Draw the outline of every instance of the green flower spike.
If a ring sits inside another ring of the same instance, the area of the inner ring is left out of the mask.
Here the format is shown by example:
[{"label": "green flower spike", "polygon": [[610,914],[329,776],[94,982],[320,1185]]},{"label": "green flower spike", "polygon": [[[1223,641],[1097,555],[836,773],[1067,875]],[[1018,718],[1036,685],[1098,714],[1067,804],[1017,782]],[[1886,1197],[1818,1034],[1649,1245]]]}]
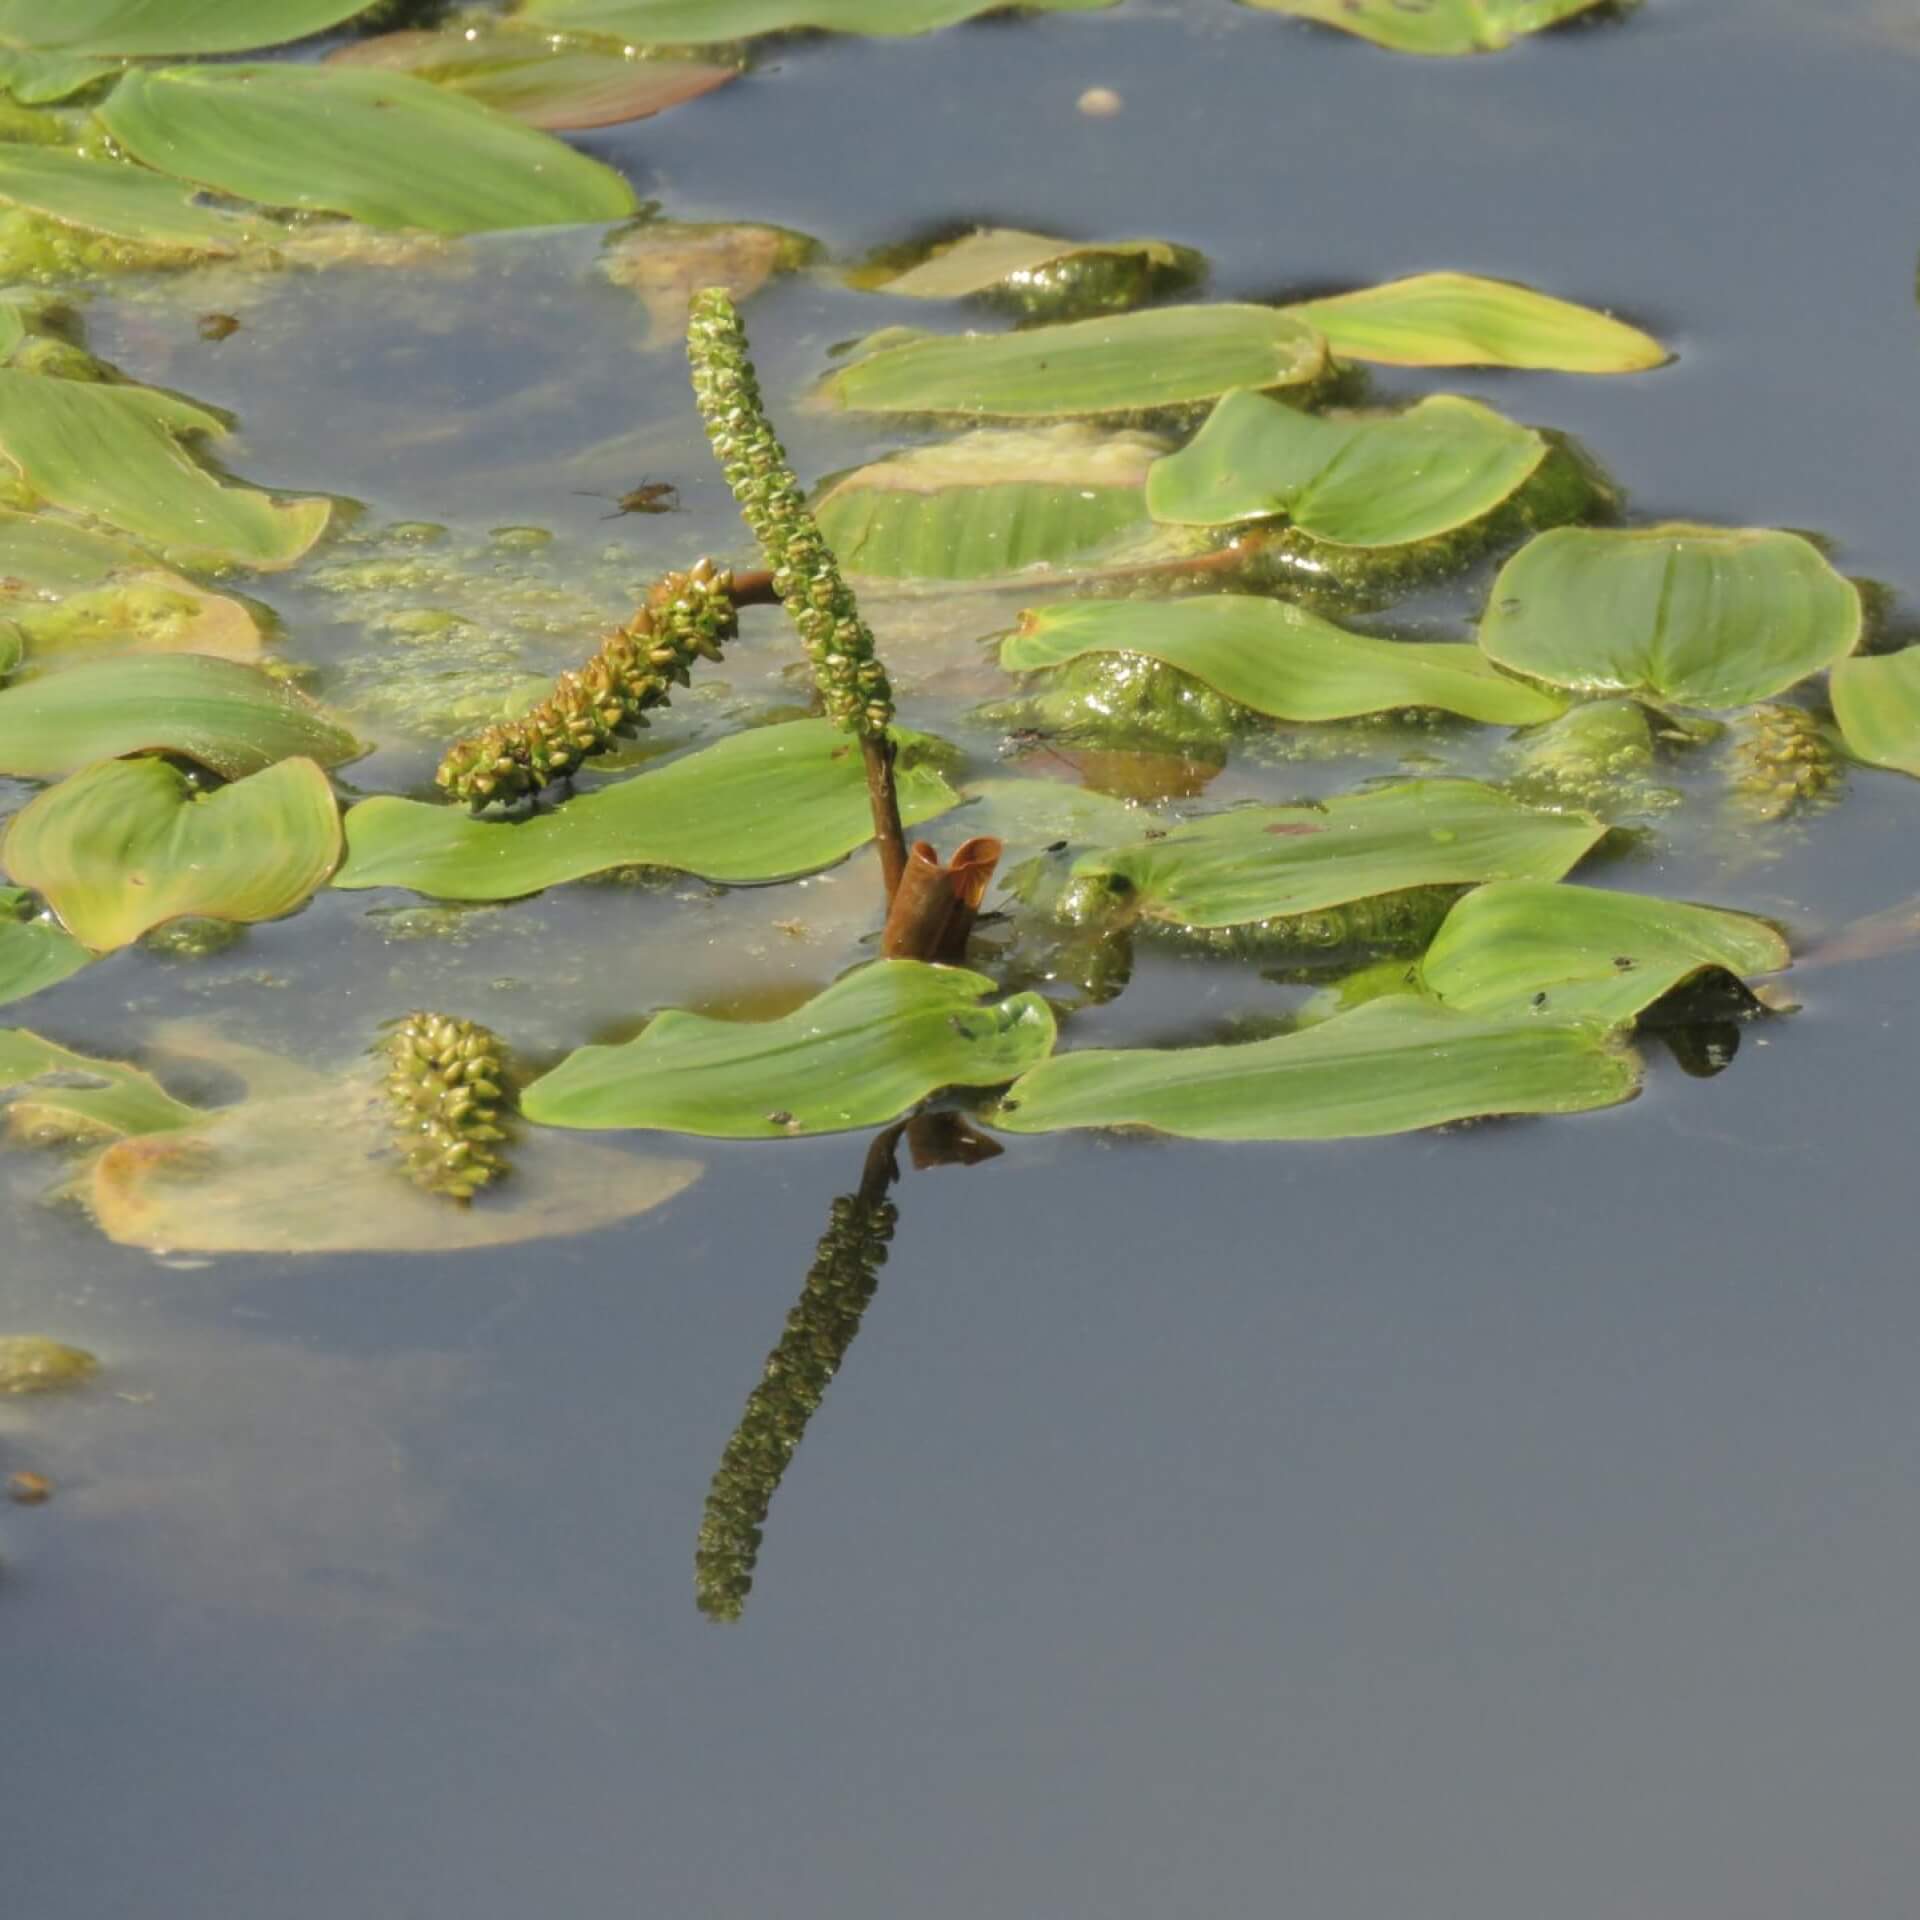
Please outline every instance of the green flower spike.
[{"label": "green flower spike", "polygon": [[1770,702],[1756,707],[1733,722],[1734,739],[1728,759],[1731,793],[1735,809],[1746,818],[1761,823],[1777,821],[1830,801],[1843,773],[1831,736],[1813,713],[1796,706]]},{"label": "green flower spike", "polygon": [[424,1190],[463,1202],[509,1170],[497,1144],[508,1138],[502,1122],[506,1083],[503,1053],[498,1037],[472,1021],[435,1013],[420,1012],[410,1015],[388,1039],[389,1071],[386,1086],[395,1117],[395,1144],[404,1158],[407,1175]]},{"label": "green flower spike", "polygon": [[691,570],[669,574],[657,583],[631,622],[611,633],[584,667],[561,675],[550,695],[517,719],[497,724],[456,743],[442,760],[435,779],[452,796],[478,810],[495,801],[514,801],[570,776],[589,757],[646,724],[646,710],[667,704],[674,687],[688,685],[695,659],[721,660],[721,645],[737,633],[731,574],[702,559]]},{"label": "green flower spike", "polygon": [[746,521],[758,539],[773,573],[773,586],[801,634],[827,714],[846,731],[868,738],[882,739],[893,716],[892,690],[868,629],[830,547],[807,506],[804,494],[768,418],[737,309],[724,290],[710,287],[692,302],[688,339],[694,391],[712,448]]}]

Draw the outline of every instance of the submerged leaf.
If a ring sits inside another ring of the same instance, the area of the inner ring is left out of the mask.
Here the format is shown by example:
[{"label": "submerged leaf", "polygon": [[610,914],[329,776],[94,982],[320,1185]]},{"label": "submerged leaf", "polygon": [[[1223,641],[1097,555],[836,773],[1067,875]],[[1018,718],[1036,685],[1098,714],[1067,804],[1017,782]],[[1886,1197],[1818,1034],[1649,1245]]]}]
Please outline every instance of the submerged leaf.
[{"label": "submerged leaf", "polygon": [[647,117],[717,88],[738,77],[738,66],[677,59],[640,59],[610,48],[581,44],[556,46],[551,38],[510,29],[455,26],[441,30],[406,30],[351,43],[332,52],[329,62],[412,74],[541,130],[589,129]]},{"label": "submerged leaf", "polygon": [[1722,971],[1739,980],[1780,970],[1791,962],[1787,943],[1774,928],[1750,916],[1629,893],[1527,881],[1512,881],[1478,888],[1454,905],[1421,964],[1425,986],[1442,1002],[1466,1013],[1623,1023],[1703,973]]},{"label": "submerged leaf", "polygon": [[371,0],[0,0],[0,45],[112,55],[216,54],[279,45],[323,31],[366,9]]},{"label": "submerged leaf", "polygon": [[976,230],[936,248],[914,265],[882,279],[870,268],[854,276],[861,287],[899,297],[945,301],[991,294],[1036,318],[1063,319],[1131,308],[1152,294],[1198,280],[1205,264],[1199,254],[1163,241],[1144,239],[1081,243],[1005,227]]},{"label": "submerged leaf", "polygon": [[598,1230],[661,1206],[691,1185],[704,1169],[687,1159],[643,1159],[588,1143],[529,1135],[515,1141],[514,1178],[467,1207],[454,1207],[411,1184],[389,1142],[390,1117],[375,1072],[363,1064],[342,1077],[285,1094],[246,1100],[167,1135],[120,1142],[96,1160],[86,1196],[102,1229],[115,1241],[163,1252],[341,1253],[363,1251],[434,1253],[529,1243]]},{"label": "submerged leaf", "polygon": [[883,459],[830,481],[813,504],[821,528],[848,572],[878,577],[973,580],[1066,563],[1148,530],[1145,491],[1148,470],[1167,444],[1143,433],[1104,434],[1085,425],[1070,423],[1035,429],[983,429]]},{"label": "submerged leaf", "polygon": [[[672,764],[575,797],[552,810],[521,820],[476,819],[463,809],[382,796],[362,802],[347,815],[348,858],[334,884],[343,888],[404,887],[450,900],[506,900],[621,865],[674,868],[726,883],[751,884],[787,879],[833,865],[872,837],[863,760],[856,744],[825,720],[805,720],[740,732]],[[897,773],[903,823],[910,826],[953,807],[959,797],[931,767],[903,764]],[[896,734],[910,754],[913,736]]]},{"label": "submerged leaf", "polygon": [[1335,355],[1345,358],[1409,367],[1489,366],[1598,374],[1637,372],[1665,364],[1672,355],[1653,337],[1602,312],[1512,283],[1461,273],[1424,274],[1339,295],[1296,303],[1288,309],[1323,333]]},{"label": "submerged leaf", "polygon": [[333,66],[260,64],[177,67],[130,71],[98,111],[114,139],[147,165],[268,206],[335,211],[377,227],[418,227],[453,233],[615,220],[635,211],[634,193],[621,176],[555,139],[408,75]]},{"label": "submerged leaf", "polygon": [[1144,1127],[1188,1138],[1227,1140],[1322,1140],[1388,1135],[1482,1116],[1575,1113],[1617,1104],[1638,1091],[1637,1059],[1597,1026],[1494,1018],[1456,1012],[1409,995],[1389,995],[1295,1033],[1252,1043],[1175,1049],[1087,1050],[1058,1054],[1021,1078],[987,1118],[994,1127],[1027,1134],[1083,1127]]},{"label": "submerged leaf", "polygon": [[718,1020],[676,1010],[659,1013],[636,1039],[623,1045],[584,1047],[526,1090],[521,1111],[537,1124],[582,1128],[647,1128],[732,1138],[776,1138],[847,1130],[891,1121],[943,1086],[983,1087],[1005,1083],[1048,1054],[1056,1036],[1053,1016],[1045,1001],[1028,992],[982,1006],[996,984],[980,974],[908,960],[882,960],[860,968],[782,1019],[760,1022]]},{"label": "submerged leaf", "polygon": [[1241,304],[1160,308],[1123,316],[1072,322],[1015,333],[915,337],[900,344],[880,345],[826,378],[820,391],[829,402],[849,410],[1014,418],[1047,418],[1134,412],[1210,401],[1234,388],[1260,389],[1301,384],[1319,376],[1325,365],[1325,342],[1310,327],[1276,308]]},{"label": "submerged leaf", "polygon": [[326,775],[311,760],[289,759],[210,794],[196,795],[182,772],[163,760],[109,761],[86,769],[37,797],[12,820],[0,845],[0,861],[14,880],[38,890],[76,938],[97,952],[109,951],[172,919],[193,915],[246,924],[278,918],[300,907],[326,881],[342,851],[339,810]]},{"label": "submerged leaf", "polygon": [[1086,853],[1072,865],[1069,885],[1081,912],[1101,903],[1139,917],[1190,928],[1226,928],[1324,910],[1417,888],[1473,885],[1500,878],[1560,879],[1601,839],[1607,828],[1590,814],[1528,807],[1483,784],[1463,780],[1423,780],[1298,806],[1240,808],[1182,825],[1133,846]]},{"label": "submerged leaf", "polygon": [[128,163],[88,158],[66,149],[0,143],[0,202],[24,207],[75,227],[171,249],[218,256],[237,253],[253,231],[241,218],[196,204],[192,189],[179,181]]},{"label": "submerged leaf", "polygon": [[1000,650],[1000,663],[1011,672],[1053,668],[1089,653],[1113,651],[1142,655],[1187,673],[1252,711],[1295,722],[1317,722],[1409,708],[1434,708],[1486,723],[1516,726],[1548,721],[1563,710],[1564,702],[1500,673],[1472,644],[1387,641],[1355,634],[1290,603],[1239,595],[1215,595],[1164,602],[1073,601],[1027,613]]},{"label": "submerged leaf", "polygon": [[268,569],[285,567],[305,553],[328,523],[330,503],[315,499],[284,505],[251,488],[225,484],[188,456],[180,442],[185,435],[224,436],[227,427],[216,415],[175,396],[147,388],[86,382],[6,368],[0,370],[0,452],[37,494],[69,511],[94,515],[146,540],[184,554]]},{"label": "submerged leaf", "polygon": [[1846,658],[1833,667],[1829,684],[1832,707],[1849,751],[1863,762],[1920,777],[1920,647],[1911,647],[1887,656]]},{"label": "submerged leaf", "polygon": [[1238,391],[1223,398],[1190,445],[1156,463],[1148,481],[1147,501],[1156,520],[1179,524],[1212,525],[1282,515],[1304,533],[1335,545],[1372,548],[1405,545],[1452,531],[1487,516],[1516,493],[1539,468],[1549,449],[1543,437],[1466,398],[1433,395],[1401,415],[1319,416],[1256,393]]},{"label": "submerged leaf", "polygon": [[222,659],[182,654],[87,662],[0,691],[0,773],[39,778],[61,775],[101,759],[141,752],[168,752],[197,762],[231,779],[297,756],[333,766],[356,756],[361,745],[315,704],[253,667]]},{"label": "submerged leaf", "polygon": [[1550,27],[1603,4],[1609,0],[1244,0],[1245,4],[1292,15],[1355,34],[1389,50],[1424,55],[1464,55],[1504,49],[1516,38]]},{"label": "submerged leaf", "polygon": [[[640,45],[709,44],[801,28],[885,36],[917,35],[1007,7],[1015,0],[523,0],[517,18],[555,30],[600,33]],[[1116,4],[1114,0],[1017,0],[1018,5],[1038,11],[1092,11]]]},{"label": "submerged leaf", "polygon": [[63,1139],[98,1135],[129,1136],[180,1129],[203,1117],[200,1110],[173,1099],[149,1073],[126,1063],[77,1053],[23,1029],[0,1029],[0,1103],[4,1104],[10,1131],[18,1135],[56,1135]]},{"label": "submerged leaf", "polygon": [[649,219],[610,238],[602,258],[602,270],[613,283],[633,289],[649,318],[646,346],[682,345],[694,294],[708,288],[720,288],[736,301],[744,301],[776,274],[798,269],[819,249],[816,240],[789,229],[752,223],[705,224]]},{"label": "submerged leaf", "polygon": [[1858,642],[1862,619],[1859,593],[1806,539],[1785,532],[1672,524],[1630,530],[1561,528],[1533,539],[1507,563],[1494,583],[1478,639],[1487,656],[1511,671],[1573,691],[1615,693],[1704,708],[1729,708],[1768,698],[1849,654]]},{"label": "submerged leaf", "polygon": [[0,887],[0,1004],[22,999],[58,983],[91,962],[93,956],[57,924],[34,916],[32,899],[19,889]]}]

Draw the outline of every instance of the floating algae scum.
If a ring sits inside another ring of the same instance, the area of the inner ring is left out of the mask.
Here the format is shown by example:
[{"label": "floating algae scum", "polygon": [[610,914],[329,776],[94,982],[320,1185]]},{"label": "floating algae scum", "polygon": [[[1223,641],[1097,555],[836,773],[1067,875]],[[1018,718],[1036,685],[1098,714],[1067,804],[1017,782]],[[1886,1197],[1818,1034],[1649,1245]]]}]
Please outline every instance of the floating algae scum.
[{"label": "floating algae scum", "polygon": [[[533,0],[472,10],[320,0],[0,2],[0,1083],[10,1250],[0,1318],[0,1605],[33,1775],[0,1818],[0,1860],[34,1913],[260,1913],[572,1911],[1050,1913],[1789,1911],[1802,1862],[1842,1860],[1861,1911],[1920,1864],[1864,1812],[1915,1701],[1870,1601],[1917,1571],[1889,1507],[1919,1446],[1901,1365],[1920,1326],[1900,1261],[1920,709],[1907,510],[1913,237],[1879,201],[1910,81],[1864,0],[1819,28],[1775,7],[1062,0],[1007,17],[955,0]],[[1850,108],[1810,167],[1807,90]],[[1828,1743],[1818,1780],[1771,1756],[1811,1728]],[[1500,1860],[1450,1835],[1520,1829]]]}]

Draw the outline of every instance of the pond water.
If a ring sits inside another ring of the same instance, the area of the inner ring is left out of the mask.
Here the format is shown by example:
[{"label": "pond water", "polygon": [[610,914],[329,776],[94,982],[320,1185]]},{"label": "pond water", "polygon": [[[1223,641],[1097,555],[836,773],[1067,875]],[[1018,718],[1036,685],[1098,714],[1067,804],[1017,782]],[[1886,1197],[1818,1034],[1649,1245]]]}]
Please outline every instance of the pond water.
[{"label": "pond water", "polygon": [[[42,1203],[45,1161],[10,1153],[0,1324],[76,1341],[107,1363],[98,1390],[0,1411],[0,1458],[59,1483],[50,1506],[0,1511],[0,1692],[9,1733],[0,1854],[8,1910],[52,1920],[782,1913],[793,1920],[1045,1916],[1775,1920],[1905,1914],[1920,1867],[1912,1814],[1920,1306],[1906,1235],[1920,949],[1791,975],[1799,1015],[1746,1030],[1731,1070],[1695,1080],[1650,1046],[1647,1090],[1614,1112],[1334,1146],[1230,1147],[1073,1134],[1018,1140],[989,1165],[904,1174],[893,1251],[849,1357],[778,1494],[744,1620],[717,1627],[695,1610],[692,1556],[710,1476],[866,1141],[698,1147],[700,1184],[626,1227],[448,1257],[153,1259]],[[1920,37],[1887,0],[1655,0],[1626,23],[1559,32],[1484,61],[1420,62],[1212,0],[1130,0],[1113,14],[983,23],[908,42],[783,42],[741,83],[654,120],[576,137],[679,218],[776,222],[847,258],[941,222],[1167,236],[1209,256],[1209,296],[1259,298],[1457,266],[1618,308],[1675,345],[1678,364],[1643,378],[1393,373],[1383,392],[1459,391],[1579,438],[1645,516],[1808,529],[1911,619],[1919,347],[1910,125]],[[327,692],[364,689],[385,527],[424,519],[557,628],[517,670],[550,671],[661,567],[745,548],[693,417],[676,343],[644,352],[634,299],[592,273],[595,235],[476,240],[464,266],[102,291],[85,310],[92,351],[239,417],[238,471],[367,503],[349,538],[257,592]],[[872,887],[864,856],[782,904],[701,887],[569,887],[508,910],[436,915],[408,895],[333,892],[210,960],[132,953],[16,1017],[88,1052],[137,1051],[170,1019],[317,1061],[346,1059],[411,1005],[460,1007],[542,1062],[668,1003],[781,1010],[858,956]],[[1799,827],[1629,855],[1621,883],[1773,916],[1805,942],[1912,893],[1912,785],[1857,769],[1845,804]],[[831,350],[899,309],[793,274],[749,308],[764,379],[804,475],[901,440],[790,407]],[[1190,1039],[1299,998],[1252,973],[1144,954],[1127,998],[1087,1017],[1075,1041]],[[971,613],[921,625],[887,614],[913,717],[991,760]],[[654,739],[676,745],[795,690],[773,615]],[[1327,792],[1363,767],[1233,762],[1208,799]],[[395,724],[350,784],[422,791],[436,750]],[[600,518],[642,476],[679,487],[678,514]],[[1484,570],[1421,609],[1454,622],[1484,593]],[[556,536],[531,556],[489,530],[531,524]],[[1110,119],[1075,111],[1094,84],[1123,97]],[[215,343],[193,321],[211,307],[243,322]]]}]

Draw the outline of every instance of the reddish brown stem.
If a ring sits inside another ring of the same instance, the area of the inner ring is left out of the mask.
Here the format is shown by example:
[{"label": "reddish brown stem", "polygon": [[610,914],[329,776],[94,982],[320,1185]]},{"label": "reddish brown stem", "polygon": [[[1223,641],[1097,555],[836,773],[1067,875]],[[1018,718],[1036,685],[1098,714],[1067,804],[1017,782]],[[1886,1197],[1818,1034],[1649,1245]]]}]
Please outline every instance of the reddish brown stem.
[{"label": "reddish brown stem", "polygon": [[880,852],[885,893],[890,910],[909,864],[894,775],[895,746],[887,736],[862,735],[861,744],[876,841]]},{"label": "reddish brown stem", "polygon": [[780,598],[773,588],[771,570],[758,569],[733,573],[731,581],[731,596],[736,607],[780,605]]}]

